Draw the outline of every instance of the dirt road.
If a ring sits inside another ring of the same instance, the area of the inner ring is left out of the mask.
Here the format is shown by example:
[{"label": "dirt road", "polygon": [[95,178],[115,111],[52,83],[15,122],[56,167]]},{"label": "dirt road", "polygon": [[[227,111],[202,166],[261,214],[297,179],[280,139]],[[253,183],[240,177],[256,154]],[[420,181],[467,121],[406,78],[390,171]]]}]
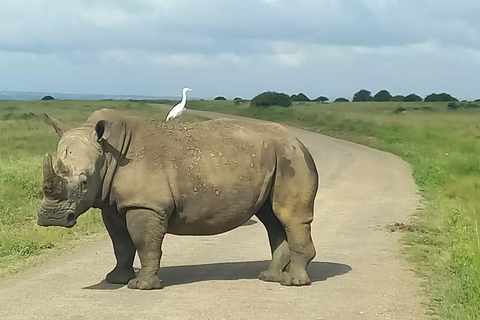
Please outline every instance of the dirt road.
[{"label": "dirt road", "polygon": [[[410,167],[395,156],[354,144],[298,129],[290,128],[306,145],[312,153],[320,173],[320,187],[316,202],[313,235],[318,255],[308,269],[313,282],[310,287],[292,288],[257,280],[258,273],[267,267],[270,255],[266,233],[262,225],[253,221],[235,230],[218,236],[202,237],[183,237],[168,235],[164,243],[164,254],[160,276],[166,288],[156,291],[137,291],[101,282],[114,265],[113,253],[109,239],[94,243],[50,261],[48,264],[3,281],[0,287],[0,319],[132,319],[353,319],[425,319],[418,292],[416,280],[402,261],[397,234],[388,232],[378,226],[399,222],[407,222],[408,217],[417,207],[418,201]],[[191,112],[214,117],[219,115],[193,111]]]}]

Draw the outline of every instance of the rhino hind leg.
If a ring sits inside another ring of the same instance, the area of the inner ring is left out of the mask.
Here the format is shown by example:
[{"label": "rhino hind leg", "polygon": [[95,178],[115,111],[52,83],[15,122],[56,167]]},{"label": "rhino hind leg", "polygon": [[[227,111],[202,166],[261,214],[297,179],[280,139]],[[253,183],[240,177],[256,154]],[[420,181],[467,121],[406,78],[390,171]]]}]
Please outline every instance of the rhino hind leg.
[{"label": "rhino hind leg", "polygon": [[259,279],[268,282],[281,282],[283,278],[282,273],[288,268],[291,257],[288,243],[286,233],[281,223],[274,213],[272,207],[271,202],[267,201],[262,207],[256,215],[265,227],[267,231],[272,255],[272,259],[268,269],[260,273]]},{"label": "rhino hind leg", "polygon": [[310,278],[306,270],[309,264],[313,259],[315,257],[316,253],[310,234],[311,229],[310,224],[306,224],[290,229],[287,233],[291,255],[291,260],[288,271],[285,271],[282,276],[281,284],[288,286],[299,286],[308,285],[311,283]]},{"label": "rhino hind leg", "polygon": [[114,252],[117,262],[115,267],[111,272],[107,274],[106,279],[107,283],[122,284],[127,284],[135,275],[133,267],[133,263],[136,249],[127,230],[125,217],[120,215],[115,209],[110,208],[102,209],[102,217],[107,230],[112,241]]},{"label": "rhino hind leg", "polygon": [[274,186],[272,190],[272,207],[275,215],[284,227],[287,238],[291,259],[287,270],[283,272],[281,284],[288,286],[298,286],[309,285],[311,282],[308,274],[306,270],[311,261],[315,258],[316,252],[311,235],[311,224],[313,220],[314,202],[318,184],[318,178],[315,171],[309,170],[305,167],[298,165],[295,174],[287,173],[281,171],[276,176]]},{"label": "rhino hind leg", "polygon": [[309,285],[311,282],[306,269],[315,256],[316,252],[311,236],[311,223],[313,216],[313,210],[309,210],[306,206],[296,203],[297,207],[294,208],[290,205],[296,201],[294,199],[290,199],[290,204],[284,204],[286,200],[279,201],[280,203],[274,204],[274,212],[284,226],[288,241],[288,245],[290,252],[290,263],[282,275],[281,284],[288,286],[298,286]]}]

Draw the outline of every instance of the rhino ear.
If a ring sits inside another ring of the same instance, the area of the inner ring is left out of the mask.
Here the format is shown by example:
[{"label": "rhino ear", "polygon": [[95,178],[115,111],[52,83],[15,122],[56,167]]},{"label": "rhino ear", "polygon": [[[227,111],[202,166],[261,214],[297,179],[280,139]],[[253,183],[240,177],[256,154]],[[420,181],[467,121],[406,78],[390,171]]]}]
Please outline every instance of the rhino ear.
[{"label": "rhino ear", "polygon": [[54,118],[49,115],[50,114],[45,113],[44,116],[44,121],[46,125],[52,126],[59,137],[62,137],[64,132],[63,126],[61,122]]},{"label": "rhino ear", "polygon": [[101,120],[99,121],[98,121],[95,127],[96,137],[97,135],[97,141],[99,142],[103,140],[107,140],[109,137],[111,132],[112,124],[114,124],[110,121],[105,120]]}]

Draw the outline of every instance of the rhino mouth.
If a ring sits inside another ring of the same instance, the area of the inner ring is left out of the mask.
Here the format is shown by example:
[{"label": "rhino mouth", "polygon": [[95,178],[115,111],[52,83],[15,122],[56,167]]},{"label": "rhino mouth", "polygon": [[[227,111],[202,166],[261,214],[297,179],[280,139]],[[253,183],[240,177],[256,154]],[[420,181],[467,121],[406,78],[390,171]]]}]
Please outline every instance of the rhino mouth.
[{"label": "rhino mouth", "polygon": [[76,223],[77,221],[74,213],[72,212],[70,213],[69,213],[64,216],[58,218],[49,216],[43,213],[38,213],[37,224],[40,226],[48,227],[49,226],[59,226],[68,228],[72,228]]}]

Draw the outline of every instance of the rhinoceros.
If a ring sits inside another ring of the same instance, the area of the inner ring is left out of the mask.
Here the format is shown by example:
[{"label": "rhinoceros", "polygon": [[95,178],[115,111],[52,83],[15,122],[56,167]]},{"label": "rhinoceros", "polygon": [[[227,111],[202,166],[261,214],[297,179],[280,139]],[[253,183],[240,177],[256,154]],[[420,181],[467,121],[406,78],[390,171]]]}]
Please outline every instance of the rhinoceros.
[{"label": "rhinoceros", "polygon": [[[220,119],[189,123],[165,123],[154,120],[130,116],[112,108],[93,111],[83,125],[69,130],[62,129],[59,121],[45,113],[46,123],[51,124],[60,137],[55,159],[48,152],[43,161],[43,199],[37,215],[39,226],[60,226],[70,228],[76,224],[77,218],[91,208],[99,208],[112,243],[117,265],[104,279],[109,283],[128,284],[128,288],[145,290],[162,288],[158,274],[162,253],[162,242],[166,234],[185,235],[213,235],[226,232],[245,224],[254,214],[263,223],[268,234],[272,257],[269,268],[259,274],[259,279],[289,286],[302,286],[312,283],[306,269],[317,253],[311,238],[311,225],[319,178],[315,162],[306,147],[284,127],[278,124]],[[142,268],[135,274],[133,264],[136,251]]]}]

